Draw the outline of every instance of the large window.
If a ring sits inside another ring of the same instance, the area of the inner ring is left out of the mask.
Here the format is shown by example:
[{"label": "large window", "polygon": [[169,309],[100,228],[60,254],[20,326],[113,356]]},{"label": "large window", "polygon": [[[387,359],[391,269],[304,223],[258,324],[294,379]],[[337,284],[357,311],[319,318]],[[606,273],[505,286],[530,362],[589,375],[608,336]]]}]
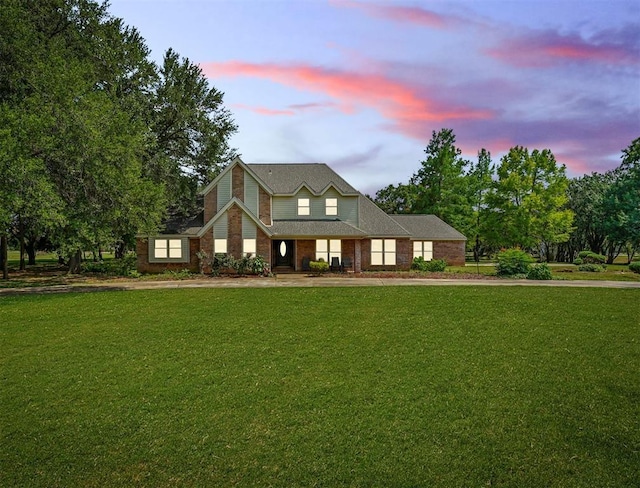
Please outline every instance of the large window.
[{"label": "large window", "polygon": [[396,265],[396,241],[393,239],[371,239],[371,265]]},{"label": "large window", "polygon": [[413,258],[422,257],[425,261],[429,261],[433,259],[433,241],[413,241]]},{"label": "large window", "polygon": [[155,259],[178,259],[182,258],[182,243],[181,239],[154,239],[154,253],[153,255]]},{"label": "large window", "polygon": [[337,216],[338,214],[338,199],[336,198],[326,198],[325,201],[325,214],[328,216]]},{"label": "large window", "polygon": [[214,239],[214,255],[217,254],[227,254],[227,239]]},{"label": "large window", "polygon": [[186,238],[172,237],[160,237],[158,238],[150,238],[148,248],[148,258],[150,263],[188,263],[190,259],[189,252],[189,240]]},{"label": "large window", "polygon": [[310,202],[309,198],[298,198],[298,215],[301,216],[306,216],[310,215]]},{"label": "large window", "polygon": [[331,263],[331,258],[336,257],[341,261],[341,241],[338,239],[320,239],[316,241],[316,261],[322,259],[326,262]]},{"label": "large window", "polygon": [[256,257],[257,247],[256,239],[252,238],[249,239],[243,239],[243,256],[247,256],[248,255],[251,257]]}]

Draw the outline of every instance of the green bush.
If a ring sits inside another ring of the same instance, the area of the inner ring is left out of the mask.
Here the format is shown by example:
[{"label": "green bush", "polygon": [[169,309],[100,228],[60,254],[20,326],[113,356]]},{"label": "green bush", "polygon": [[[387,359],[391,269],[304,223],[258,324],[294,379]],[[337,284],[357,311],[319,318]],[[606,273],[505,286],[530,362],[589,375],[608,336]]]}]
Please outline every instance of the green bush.
[{"label": "green bush", "polygon": [[425,259],[421,256],[413,259],[411,266],[411,269],[426,272],[440,272],[445,271],[447,264],[444,259],[437,259],[429,261],[423,260]]},{"label": "green bush", "polygon": [[327,273],[329,270],[329,264],[326,262],[322,260],[318,261],[312,261],[308,264],[313,274],[318,275],[322,274],[323,273]]},{"label": "green bush", "polygon": [[537,265],[532,265],[527,275],[527,279],[534,280],[552,280],[552,275],[550,267],[546,263],[542,263]]},{"label": "green bush", "polygon": [[629,264],[629,270],[635,273],[639,273],[640,275],[640,261],[636,262],[634,262]]},{"label": "green bush", "polygon": [[601,272],[605,271],[606,268],[604,266],[597,264],[590,263],[581,264],[578,268],[579,271],[588,272]]},{"label": "green bush", "polygon": [[574,265],[578,266],[583,264],[583,259],[581,258],[576,258],[573,262]]},{"label": "green bush", "polygon": [[89,261],[82,263],[81,267],[84,272],[120,276],[130,276],[131,272],[136,271],[136,264],[137,258],[135,254],[130,254],[121,259],[112,259],[104,261]]},{"label": "green bush", "polygon": [[[591,251],[586,250],[582,251],[578,254],[578,258],[573,263],[577,265],[584,264],[604,264],[606,261],[606,257],[600,254],[595,253]],[[581,262],[575,262],[579,260]]]},{"label": "green bush", "polygon": [[513,277],[519,275],[527,276],[529,272],[534,259],[531,255],[519,249],[509,249],[499,253],[497,257],[496,271],[498,276],[509,276]]}]

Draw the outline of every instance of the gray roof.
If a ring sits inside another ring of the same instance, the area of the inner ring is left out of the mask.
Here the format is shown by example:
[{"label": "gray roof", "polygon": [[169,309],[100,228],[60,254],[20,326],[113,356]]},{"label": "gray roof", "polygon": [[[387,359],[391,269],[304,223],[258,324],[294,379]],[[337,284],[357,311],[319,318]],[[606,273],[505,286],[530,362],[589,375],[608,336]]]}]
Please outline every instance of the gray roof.
[{"label": "gray roof", "polygon": [[270,229],[274,237],[351,237],[364,237],[366,234],[354,226],[343,221],[335,220],[274,220]]},{"label": "gray roof", "polygon": [[357,195],[358,191],[350,185],[327,165],[320,163],[264,164],[253,163],[245,165],[258,176],[262,182],[268,186],[274,194],[280,194],[289,195],[294,194],[304,183],[314,194],[320,194],[332,184],[340,193]]},{"label": "gray roof", "polygon": [[360,196],[359,201],[359,227],[366,235],[374,237],[409,237],[410,233],[400,225],[368,198],[364,196]]},{"label": "gray roof", "polygon": [[441,219],[434,215],[412,214],[396,214],[388,216],[408,231],[411,235],[411,239],[428,240],[466,240],[466,237]]}]

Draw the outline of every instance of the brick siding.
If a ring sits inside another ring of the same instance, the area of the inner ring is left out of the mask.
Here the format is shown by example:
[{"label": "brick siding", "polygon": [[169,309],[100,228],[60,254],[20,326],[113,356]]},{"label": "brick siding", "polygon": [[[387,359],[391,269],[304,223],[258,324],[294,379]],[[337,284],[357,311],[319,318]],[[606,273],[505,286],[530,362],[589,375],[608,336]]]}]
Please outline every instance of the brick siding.
[{"label": "brick siding", "polygon": [[189,251],[190,263],[149,263],[148,258],[149,254],[148,251],[149,239],[138,238],[136,244],[137,261],[136,266],[137,270],[142,273],[160,273],[166,270],[179,271],[186,269],[192,272],[199,272],[199,262],[197,254],[200,248],[200,239],[196,238],[189,239]]}]

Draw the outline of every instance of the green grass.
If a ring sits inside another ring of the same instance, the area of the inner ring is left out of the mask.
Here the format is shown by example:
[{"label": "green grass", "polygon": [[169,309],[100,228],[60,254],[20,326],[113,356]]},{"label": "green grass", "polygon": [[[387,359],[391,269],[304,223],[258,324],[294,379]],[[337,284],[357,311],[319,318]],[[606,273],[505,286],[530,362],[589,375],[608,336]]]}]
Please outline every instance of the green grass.
[{"label": "green grass", "polygon": [[52,487],[81,486],[392,486],[637,487],[640,482],[640,296],[638,290],[464,287],[395,287],[387,288],[233,289],[173,290],[0,297],[1,390],[0,429],[0,483],[4,486]]}]

